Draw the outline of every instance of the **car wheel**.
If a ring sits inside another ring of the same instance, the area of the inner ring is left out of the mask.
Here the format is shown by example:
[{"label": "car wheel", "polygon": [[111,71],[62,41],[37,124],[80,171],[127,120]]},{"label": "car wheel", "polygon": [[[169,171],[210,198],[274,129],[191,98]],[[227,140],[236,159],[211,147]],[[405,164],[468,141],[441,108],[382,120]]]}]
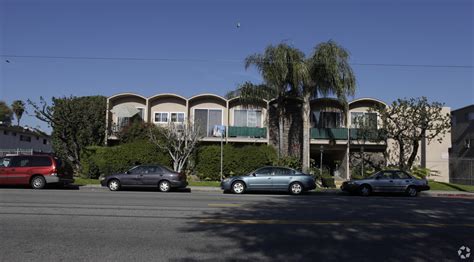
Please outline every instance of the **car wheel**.
[{"label": "car wheel", "polygon": [[293,182],[295,183],[290,184],[289,190],[291,194],[296,195],[298,195],[302,193],[303,192],[303,188],[302,184],[298,182]]},{"label": "car wheel", "polygon": [[245,184],[241,181],[237,181],[232,184],[232,192],[236,194],[240,194],[244,193],[245,189]]},{"label": "car wheel", "polygon": [[46,183],[45,178],[42,176],[37,176],[33,177],[30,183],[31,187],[34,189],[43,189],[45,187]]},{"label": "car wheel", "polygon": [[372,191],[370,187],[371,186],[366,185],[362,185],[359,189],[359,194],[362,196],[368,196],[370,195]]},{"label": "car wheel", "polygon": [[162,180],[161,182],[160,180],[159,186],[159,190],[162,192],[169,192],[171,188],[170,182],[166,180]]},{"label": "car wheel", "polygon": [[418,191],[415,187],[411,186],[407,188],[406,192],[408,196],[412,197],[416,197],[418,195]]},{"label": "car wheel", "polygon": [[108,187],[110,191],[116,191],[120,190],[121,184],[120,186],[120,181],[116,179],[113,179],[108,182]]}]

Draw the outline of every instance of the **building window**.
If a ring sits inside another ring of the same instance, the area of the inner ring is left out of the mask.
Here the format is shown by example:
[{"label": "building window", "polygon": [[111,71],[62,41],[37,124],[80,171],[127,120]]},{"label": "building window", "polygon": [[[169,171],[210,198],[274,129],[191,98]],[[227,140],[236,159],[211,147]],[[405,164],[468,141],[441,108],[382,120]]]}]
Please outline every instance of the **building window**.
[{"label": "building window", "polygon": [[312,120],[316,128],[340,128],[344,127],[343,119],[343,115],[342,112],[335,112],[319,111],[315,111],[313,112],[312,113]]},{"label": "building window", "polygon": [[47,139],[43,139],[43,144],[45,145],[49,144],[48,143]]},{"label": "building window", "polygon": [[466,113],[466,118],[465,116],[466,120],[471,121],[473,121],[474,119],[474,112],[468,112],[470,113]]},{"label": "building window", "polygon": [[130,118],[128,117],[118,117],[117,120],[118,131],[125,127],[129,125],[130,121]]},{"label": "building window", "polygon": [[156,112],[154,118],[154,122],[157,123],[167,123],[168,121],[168,119],[169,113],[165,112]]},{"label": "building window", "polygon": [[184,115],[184,113],[180,112],[172,112],[174,113],[169,113],[171,114],[171,118],[170,119],[172,123],[183,123],[185,118]]},{"label": "building window", "polygon": [[30,136],[20,135],[20,141],[31,142],[31,137]]},{"label": "building window", "polygon": [[214,127],[223,125],[222,124],[222,110],[220,109],[195,109],[194,112],[194,127],[199,129],[199,134],[202,136],[208,137],[213,136],[213,133]]},{"label": "building window", "polygon": [[351,112],[351,126],[354,128],[360,128],[364,126],[368,127],[369,128],[377,129],[377,113],[354,112]]},{"label": "building window", "polygon": [[234,126],[245,127],[260,127],[261,125],[262,115],[262,111],[260,110],[234,110]]},{"label": "building window", "polygon": [[139,108],[137,107],[138,112],[137,115],[141,118],[139,119],[144,120],[144,108]]}]

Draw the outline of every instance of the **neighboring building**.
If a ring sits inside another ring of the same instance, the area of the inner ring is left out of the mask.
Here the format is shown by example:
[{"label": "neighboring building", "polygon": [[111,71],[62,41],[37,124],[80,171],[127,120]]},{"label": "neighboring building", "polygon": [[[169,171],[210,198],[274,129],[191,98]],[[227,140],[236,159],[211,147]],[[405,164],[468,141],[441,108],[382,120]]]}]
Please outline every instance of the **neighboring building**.
[{"label": "neighboring building", "polygon": [[0,125],[0,155],[7,153],[23,153],[44,152],[48,153],[52,152],[51,140],[49,136],[39,131],[26,127],[12,126]]},{"label": "neighboring building", "polygon": [[[212,94],[197,95],[188,99],[175,94],[159,94],[148,98],[132,93],[122,93],[107,98],[107,131],[106,142],[111,144],[118,140],[117,133],[133,119],[140,119],[145,122],[157,124],[178,123],[185,123],[188,118],[195,126],[199,126],[202,133],[202,141],[211,142],[218,142],[222,138],[214,136],[215,126],[226,126],[224,138],[225,143],[260,143],[273,145],[278,149],[278,119],[274,105],[275,101],[265,101],[252,105],[241,105],[238,98],[228,99]],[[369,111],[376,105],[388,106],[383,102],[372,98],[357,99],[345,105],[335,99],[325,98],[313,100],[311,104],[310,157],[319,166],[322,153],[323,166],[333,174],[345,179],[350,178],[351,155],[358,152],[382,154],[389,147],[393,145],[393,141],[372,142],[360,139],[359,129],[356,120],[362,117],[375,126],[379,126],[377,114]],[[302,129],[301,100],[291,99],[286,104],[284,125],[283,155],[302,156]],[[436,171],[438,175],[433,179],[447,182],[449,178],[448,150],[451,139],[449,133],[440,144],[434,141],[429,144],[423,143],[420,151],[418,164]],[[449,108],[442,109],[449,112]]]},{"label": "neighboring building", "polygon": [[452,146],[450,150],[450,182],[455,183],[474,185],[474,104],[453,111],[451,112],[452,118],[452,126],[451,130],[452,136]]}]

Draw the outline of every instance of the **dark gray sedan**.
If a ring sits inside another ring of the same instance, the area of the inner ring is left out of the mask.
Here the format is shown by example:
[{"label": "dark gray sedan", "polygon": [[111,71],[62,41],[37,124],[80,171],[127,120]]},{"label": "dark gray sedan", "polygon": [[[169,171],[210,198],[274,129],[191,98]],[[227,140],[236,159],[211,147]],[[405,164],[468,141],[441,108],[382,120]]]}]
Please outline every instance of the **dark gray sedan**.
[{"label": "dark gray sedan", "polygon": [[232,192],[236,194],[241,194],[247,191],[255,191],[259,190],[266,191],[286,191],[296,195],[303,193],[305,191],[315,189],[316,187],[315,181],[313,177],[296,170],[290,168],[280,167],[273,167],[269,166],[260,168],[244,176],[236,176],[224,179],[221,183],[221,188],[226,192]]},{"label": "dark gray sedan", "polygon": [[430,188],[426,179],[418,179],[401,170],[383,170],[376,173],[365,179],[345,181],[342,185],[341,190],[352,193],[357,193],[363,196],[367,196],[374,192],[392,192],[405,193],[411,197],[417,196],[418,192],[431,189]]},{"label": "dark gray sedan", "polygon": [[186,175],[178,173],[160,165],[140,165],[132,168],[126,172],[105,177],[100,177],[101,185],[107,187],[112,191],[117,191],[124,187],[156,187],[163,192],[167,192],[174,188],[184,188],[188,185]]}]

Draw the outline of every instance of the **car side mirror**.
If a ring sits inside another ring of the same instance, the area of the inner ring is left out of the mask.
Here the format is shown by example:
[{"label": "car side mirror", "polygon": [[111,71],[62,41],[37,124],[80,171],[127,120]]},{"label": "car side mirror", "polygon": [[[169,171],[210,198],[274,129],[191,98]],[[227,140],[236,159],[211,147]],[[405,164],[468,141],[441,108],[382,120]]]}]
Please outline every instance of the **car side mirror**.
[{"label": "car side mirror", "polygon": [[251,173],[253,174],[251,175],[255,177],[257,175],[255,173]]},{"label": "car side mirror", "polygon": [[130,174],[131,172],[130,171],[126,171],[126,174]]},{"label": "car side mirror", "polygon": [[377,180],[379,180],[381,178],[378,176],[374,178]]}]

